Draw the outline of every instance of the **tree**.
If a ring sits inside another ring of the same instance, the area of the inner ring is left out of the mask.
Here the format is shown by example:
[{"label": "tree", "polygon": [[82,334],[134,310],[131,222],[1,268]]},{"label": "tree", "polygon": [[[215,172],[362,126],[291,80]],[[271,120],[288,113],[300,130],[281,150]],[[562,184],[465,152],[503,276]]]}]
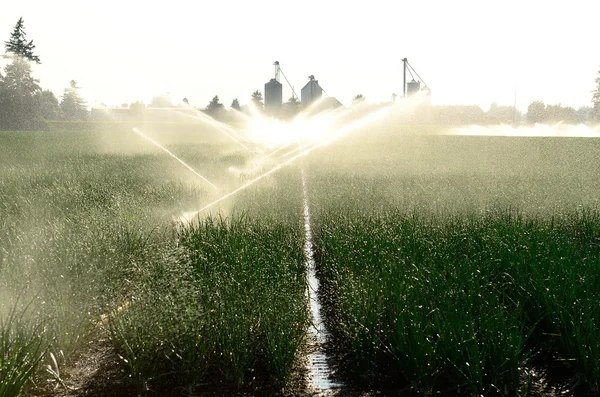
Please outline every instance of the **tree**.
[{"label": "tree", "polygon": [[51,90],[45,90],[37,93],[37,99],[40,111],[41,116],[46,120],[59,120],[62,118],[62,114],[58,99]]},{"label": "tree", "polygon": [[576,110],[577,116],[577,122],[580,123],[586,123],[592,120],[593,118],[593,108],[589,106],[583,106]]},{"label": "tree", "polygon": [[363,94],[357,94],[357,95],[353,97],[352,102],[353,105],[361,103],[365,101],[365,96],[364,98]]},{"label": "tree", "polygon": [[60,105],[63,113],[63,117],[67,120],[84,120],[88,118],[88,112],[86,104],[83,98],[79,94],[79,88],[73,79],[65,90]]},{"label": "tree", "polygon": [[284,105],[284,117],[287,119],[293,119],[301,110],[301,104],[295,96],[292,96]]},{"label": "tree", "polygon": [[262,93],[258,90],[257,90],[252,93],[251,98],[252,103],[253,103],[258,110],[263,110],[264,106]]},{"label": "tree", "polygon": [[569,123],[577,123],[577,113],[575,109],[571,107],[564,107],[559,104],[557,105],[547,105],[546,110],[546,121],[552,122],[556,122],[563,121]]},{"label": "tree", "polygon": [[151,108],[158,108],[173,107],[173,105],[171,99],[169,95],[158,95],[153,97],[148,107]]},{"label": "tree", "polygon": [[560,104],[556,105],[546,105],[540,101],[534,101],[529,105],[527,117],[528,121],[533,123],[550,122],[559,122],[561,121],[569,123],[578,123],[578,113],[573,107],[564,107]]},{"label": "tree", "polygon": [[145,112],[145,106],[142,102],[138,101],[134,102],[129,105],[129,112],[131,117],[135,119],[143,119]]},{"label": "tree", "polygon": [[593,92],[592,100],[593,106],[593,114],[596,121],[600,121],[600,68],[597,73],[597,76],[595,80],[596,85],[596,89]]},{"label": "tree", "polygon": [[21,57],[14,58],[12,63],[8,64],[5,68],[5,74],[2,80],[3,86],[10,93],[14,95],[33,97],[40,89],[39,80],[33,78],[30,64],[26,60]]},{"label": "tree", "polygon": [[527,121],[530,123],[539,123],[547,121],[546,106],[542,101],[534,101],[528,106]]},{"label": "tree", "polygon": [[25,37],[24,22],[22,16],[18,21],[11,35],[9,40],[5,42],[5,51],[9,53],[15,54],[17,56],[22,57],[30,61],[33,61],[39,64],[41,63],[39,56],[32,54],[35,47],[32,40],[28,42]]},{"label": "tree", "polygon": [[5,73],[0,79],[0,126],[5,129],[23,130],[30,129],[43,129],[45,126],[40,114],[37,96],[41,90],[39,84],[39,80],[33,78],[30,63],[25,59],[21,57],[15,57],[12,62],[5,66]]},{"label": "tree", "polygon": [[219,101],[219,97],[215,96],[209,103],[205,110],[205,112],[214,118],[218,119],[222,117],[224,110],[224,105]]},{"label": "tree", "polygon": [[496,102],[492,102],[489,110],[486,115],[486,118],[489,123],[510,123],[520,121],[522,115],[520,111],[513,106],[499,106]]},{"label": "tree", "polygon": [[232,101],[231,105],[231,109],[233,109],[237,111],[241,111],[241,108],[239,102],[237,98],[236,98]]}]

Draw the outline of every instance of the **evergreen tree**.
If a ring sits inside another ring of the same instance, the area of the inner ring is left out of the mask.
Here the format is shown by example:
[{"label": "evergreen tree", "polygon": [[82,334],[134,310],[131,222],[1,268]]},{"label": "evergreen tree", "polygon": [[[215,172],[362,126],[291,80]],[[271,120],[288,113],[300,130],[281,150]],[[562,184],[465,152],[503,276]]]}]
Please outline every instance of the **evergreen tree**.
[{"label": "evergreen tree", "polygon": [[263,102],[263,98],[262,93],[258,90],[256,90],[256,91],[252,93],[251,98],[252,102],[258,110],[263,110],[264,106]]},{"label": "evergreen tree", "polygon": [[364,98],[363,94],[358,94],[353,97],[352,102],[353,105],[361,103],[365,101],[365,96]]},{"label": "evergreen tree", "polygon": [[45,126],[41,118],[37,96],[41,90],[39,84],[39,80],[32,78],[30,62],[20,57],[15,57],[12,62],[6,65],[4,75],[0,77],[0,126],[4,129],[18,130],[35,129],[43,129]]},{"label": "evergreen tree", "polygon": [[219,97],[215,96],[208,105],[205,110],[206,113],[213,117],[218,119],[219,117],[220,119],[223,114],[224,110],[224,105],[219,101]]},{"label": "evergreen tree", "polygon": [[12,63],[8,64],[5,68],[5,74],[2,80],[3,88],[12,95],[32,97],[40,90],[39,80],[33,78],[30,64],[24,59],[20,57],[14,58]]},{"label": "evergreen tree", "polygon": [[241,111],[241,108],[239,102],[237,98],[236,98],[232,101],[231,108],[231,109],[238,110],[236,111]]},{"label": "evergreen tree", "polygon": [[593,106],[593,113],[595,120],[600,122],[600,69],[597,74],[597,76],[595,80],[596,84],[596,88],[593,92],[592,100]]},{"label": "evergreen tree", "polygon": [[40,111],[41,116],[46,120],[60,120],[62,117],[62,112],[60,107],[58,98],[54,94],[52,91],[48,90],[44,90],[37,93],[37,99]]},{"label": "evergreen tree", "polygon": [[300,101],[294,96],[293,96],[288,99],[290,100],[283,105],[284,111],[284,117],[289,120],[294,118],[301,110],[302,107]]},{"label": "evergreen tree", "polygon": [[65,89],[60,105],[63,115],[66,120],[86,120],[88,117],[88,112],[86,104],[79,94],[79,88],[74,80],[72,80],[68,88]]},{"label": "evergreen tree", "polygon": [[9,53],[15,54],[17,56],[22,57],[30,61],[33,61],[39,64],[41,63],[39,56],[32,54],[35,47],[32,40],[28,42],[25,37],[26,36],[24,26],[23,18],[21,17],[18,21],[11,35],[9,40],[5,42],[5,51]]}]

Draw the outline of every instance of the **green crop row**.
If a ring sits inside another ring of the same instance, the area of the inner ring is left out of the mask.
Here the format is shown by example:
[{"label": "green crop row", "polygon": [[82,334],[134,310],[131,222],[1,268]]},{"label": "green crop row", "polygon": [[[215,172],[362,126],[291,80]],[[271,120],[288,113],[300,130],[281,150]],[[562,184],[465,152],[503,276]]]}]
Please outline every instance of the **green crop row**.
[{"label": "green crop row", "polygon": [[238,387],[274,385],[279,389],[285,386],[289,378],[299,349],[303,343],[308,317],[304,293],[305,289],[302,238],[299,228],[263,222],[243,216],[231,218],[209,218],[183,228],[178,233],[178,250],[151,264],[142,264],[144,273],[132,290],[133,297],[128,307],[111,318],[110,328],[117,347],[143,390],[163,384],[184,386],[191,391],[198,385],[218,381],[225,387]]},{"label": "green crop row", "polygon": [[461,391],[479,395],[494,394],[514,394],[525,386],[523,380],[536,357],[551,357],[555,360],[566,360],[573,372],[573,383],[583,383],[596,392],[600,384],[600,314],[597,303],[600,298],[600,213],[576,213],[558,218],[523,217],[510,212],[496,212],[466,216],[421,216],[389,211],[379,214],[321,216],[315,227],[327,318],[343,368],[371,385],[381,379],[398,381],[421,391]]},{"label": "green crop row", "polygon": [[[95,326],[100,315],[122,303],[128,297],[138,264],[171,248],[172,239],[164,230],[171,230],[172,217],[179,211],[196,207],[208,197],[207,187],[190,178],[180,176],[182,171],[172,159],[151,147],[144,146],[147,142],[133,134],[128,147],[119,148],[118,134],[104,134],[27,132],[2,132],[0,136],[0,382],[0,396],[19,396],[41,365],[62,366],[65,356],[77,351],[97,330]],[[232,152],[230,148],[211,145],[206,157],[198,157],[196,150],[186,150],[194,166],[208,168],[220,151]],[[53,353],[56,364],[47,353]]]},{"label": "green crop row", "polygon": [[[248,154],[237,146],[203,140],[192,133],[154,132],[152,136],[220,187],[216,192],[172,158],[131,131],[63,132],[0,133],[0,342],[0,396],[22,395],[34,375],[40,377],[38,384],[60,384],[70,377],[64,361],[103,334],[106,323],[115,349],[140,390],[159,387],[168,392],[181,385],[191,388],[205,382],[228,387],[286,387],[308,321],[304,296],[304,266],[302,256],[301,199],[296,192],[286,195],[289,178],[294,185],[298,178],[288,175],[262,182],[261,193],[242,191],[234,207],[249,215],[230,221],[217,218],[187,227],[172,221],[175,215],[199,208],[241,183],[226,171],[231,166],[244,167]],[[109,323],[99,320],[109,313]],[[253,220],[268,214],[269,219]]]}]

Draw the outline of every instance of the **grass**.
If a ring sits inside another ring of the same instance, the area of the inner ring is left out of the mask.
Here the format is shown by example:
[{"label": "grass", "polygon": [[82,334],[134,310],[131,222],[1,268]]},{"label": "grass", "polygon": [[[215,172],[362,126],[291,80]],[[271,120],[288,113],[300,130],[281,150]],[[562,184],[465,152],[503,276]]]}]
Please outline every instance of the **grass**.
[{"label": "grass", "polygon": [[23,307],[17,302],[9,308],[0,305],[0,309],[4,312],[0,317],[0,397],[18,397],[39,369],[47,349],[46,325],[42,319],[28,319],[28,306]]}]

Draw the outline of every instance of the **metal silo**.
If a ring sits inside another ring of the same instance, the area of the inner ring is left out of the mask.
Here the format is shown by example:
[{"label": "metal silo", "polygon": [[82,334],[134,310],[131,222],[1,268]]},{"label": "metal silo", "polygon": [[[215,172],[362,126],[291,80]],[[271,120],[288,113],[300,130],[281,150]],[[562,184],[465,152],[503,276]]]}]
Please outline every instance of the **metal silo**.
[{"label": "metal silo", "polygon": [[275,79],[271,79],[268,83],[265,84],[265,98],[264,96],[265,104],[265,111],[268,113],[277,113],[282,107],[282,84]]},{"label": "metal silo", "polygon": [[[430,91],[425,82],[408,62],[407,58],[402,59],[404,65],[403,76],[403,95],[405,98],[421,90],[421,89],[425,90]],[[412,81],[407,82],[407,70],[412,77]],[[415,81],[414,75],[421,80],[419,81]],[[423,88],[421,88],[421,83],[423,84]]]},{"label": "metal silo", "polygon": [[309,82],[302,88],[301,93],[301,100],[302,104],[305,108],[311,104],[314,101],[322,96],[323,92],[322,88],[319,86],[318,82],[312,74],[309,78]]},{"label": "metal silo", "polygon": [[264,94],[265,108],[265,113],[273,115],[278,115],[282,108],[283,99],[282,90],[282,85],[279,81],[279,73],[280,75],[279,62],[277,61],[274,63],[275,67],[275,78],[272,78],[269,82],[265,84]]},{"label": "metal silo", "polygon": [[415,81],[413,78],[413,80],[407,83],[407,95],[410,96],[415,93],[419,92],[421,88],[421,84],[420,81]]}]

